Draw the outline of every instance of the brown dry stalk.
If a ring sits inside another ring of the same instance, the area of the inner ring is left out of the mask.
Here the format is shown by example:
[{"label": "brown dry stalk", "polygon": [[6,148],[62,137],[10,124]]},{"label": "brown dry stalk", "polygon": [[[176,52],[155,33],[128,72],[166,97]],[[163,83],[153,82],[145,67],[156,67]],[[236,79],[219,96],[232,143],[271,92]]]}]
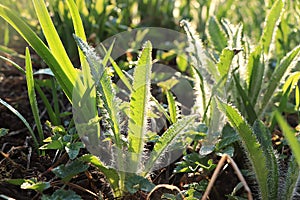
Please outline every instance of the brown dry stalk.
[{"label": "brown dry stalk", "polygon": [[208,196],[213,186],[214,182],[215,182],[220,171],[226,160],[231,165],[236,173],[237,176],[242,183],[248,195],[248,200],[253,200],[252,194],[251,191],[246,182],[238,167],[234,161],[229,155],[225,154],[221,157],[221,158],[213,174],[209,183],[203,196],[202,195],[202,200],[204,200],[208,199]]},{"label": "brown dry stalk", "polygon": [[174,190],[179,191],[177,192],[181,195],[182,199],[185,199],[184,195],[182,193],[178,187],[173,185],[165,184],[160,184],[156,186],[155,186],[147,196],[146,200],[150,200],[150,196],[154,193],[153,192],[160,188],[165,188],[170,190]]}]

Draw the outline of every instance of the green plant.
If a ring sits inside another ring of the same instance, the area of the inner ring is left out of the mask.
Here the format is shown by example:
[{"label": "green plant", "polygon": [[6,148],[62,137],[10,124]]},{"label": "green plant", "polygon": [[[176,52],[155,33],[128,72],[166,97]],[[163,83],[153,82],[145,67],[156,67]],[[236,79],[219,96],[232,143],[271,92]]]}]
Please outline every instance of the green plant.
[{"label": "green plant", "polygon": [[[279,184],[279,172],[278,161],[274,152],[271,141],[271,135],[269,129],[259,120],[266,116],[265,113],[273,99],[275,91],[279,89],[280,81],[285,80],[288,73],[294,66],[299,57],[299,45],[294,48],[276,64],[274,71],[267,66],[271,61],[275,40],[275,36],[278,30],[278,26],[284,9],[284,2],[280,0],[276,0],[272,6],[265,20],[265,25],[260,40],[253,50],[248,50],[249,44],[247,40],[242,40],[242,25],[234,26],[227,20],[222,20],[222,27],[214,16],[208,20],[207,31],[210,46],[215,50],[207,52],[193,30],[186,21],[182,22],[188,36],[190,43],[189,53],[192,58],[193,63],[196,94],[196,103],[198,100],[198,111],[203,118],[199,119],[210,127],[213,127],[213,122],[206,119],[214,119],[214,115],[206,116],[209,112],[217,112],[219,108],[226,116],[232,127],[236,130],[239,135],[246,153],[251,163],[260,191],[259,196],[263,199],[287,199],[292,198],[293,194],[291,187],[295,186],[299,172],[295,172],[294,159],[289,162],[289,167],[286,184],[283,189]],[[207,145],[211,145],[209,153],[215,148],[219,134],[215,134],[217,129],[208,133],[201,146],[207,149]],[[289,79],[289,86],[294,86],[298,80],[296,75]],[[205,155],[206,151],[200,150],[200,154]]]},{"label": "green plant", "polygon": [[[28,25],[19,17],[12,11],[8,8],[0,4],[0,16],[4,19],[19,32],[22,37],[31,45],[33,49],[37,52],[50,68],[70,102],[72,103],[72,93],[75,82],[78,72],[73,66],[57,33],[51,20],[44,1],[40,0],[32,0],[33,4],[42,29],[48,44],[49,48],[45,45],[42,41]],[[85,35],[82,23],[80,19],[76,4],[71,0],[67,2],[69,7],[73,22],[75,31],[75,33],[85,39]],[[83,55],[80,54],[79,56],[82,62],[82,70],[84,73],[89,72],[88,66],[85,62]],[[47,106],[48,104],[48,111],[51,113],[52,119],[58,122],[57,118],[53,117],[53,113],[50,108],[49,103],[43,98]],[[39,127],[39,132],[41,140],[43,137],[40,128]],[[87,81],[88,82],[89,75],[86,75]],[[88,84],[85,84],[86,87],[89,87]],[[37,90],[42,94],[41,90]],[[95,109],[92,113],[96,113]],[[33,91],[32,86],[30,91]]]},{"label": "green plant", "polygon": [[[105,125],[101,133],[97,133],[92,128],[94,123],[98,124],[99,118],[91,118],[88,113],[88,108],[81,102],[89,101],[89,90],[83,98],[75,100],[73,106],[77,114],[74,116],[79,134],[83,134],[89,138],[89,142],[94,148],[100,145],[109,150],[110,158],[109,162],[103,155],[103,152],[98,149],[91,151],[101,159],[88,155],[83,157],[82,159],[96,165],[108,178],[114,191],[116,196],[121,196],[126,189],[126,183],[132,175],[132,173],[137,173],[143,176],[147,176],[159,162],[161,158],[184,132],[193,123],[195,116],[186,116],[176,122],[166,130],[160,138],[156,142],[147,160],[143,156],[145,150],[144,147],[145,143],[144,138],[147,131],[147,126],[146,121],[148,117],[151,96],[150,92],[151,68],[152,64],[151,55],[152,47],[150,42],[146,42],[140,56],[134,71],[132,86],[129,85],[131,91],[129,104],[125,111],[128,116],[128,131],[127,140],[123,139],[125,136],[121,134],[121,127],[120,114],[122,114],[120,107],[120,99],[116,99],[116,93],[113,86],[106,64],[109,58],[112,47],[108,50],[106,55],[102,60],[97,56],[92,48],[90,47],[79,38],[75,36],[75,39],[85,55],[90,66],[93,80],[94,80],[96,89],[99,94],[98,106],[101,111],[101,124]],[[104,141],[110,140],[115,147],[108,149],[107,145],[98,138],[107,137]],[[108,162],[114,163],[115,170],[104,164]],[[115,69],[119,69],[115,62],[114,65]],[[121,76],[126,80],[126,76]],[[86,130],[92,130],[87,133]]]}]

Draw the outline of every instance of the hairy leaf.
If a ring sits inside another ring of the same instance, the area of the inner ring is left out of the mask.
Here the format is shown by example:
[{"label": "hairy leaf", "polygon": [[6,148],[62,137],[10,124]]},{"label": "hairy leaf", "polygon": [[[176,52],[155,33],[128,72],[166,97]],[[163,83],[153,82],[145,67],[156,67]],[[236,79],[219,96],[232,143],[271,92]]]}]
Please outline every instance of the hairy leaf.
[{"label": "hairy leaf", "polygon": [[214,47],[218,52],[222,52],[222,51],[227,45],[227,39],[225,34],[215,16],[211,16],[208,21],[208,25],[206,30],[207,30],[206,32],[210,41]]},{"label": "hairy leaf", "polygon": [[192,123],[193,124],[196,118],[196,115],[190,115],[192,116],[187,116],[182,119],[179,120],[167,129],[164,133],[158,140],[155,144],[152,152],[151,152],[149,160],[147,161],[144,173],[149,173],[154,166],[159,160],[162,155],[163,155],[170,145],[172,145],[174,141],[179,135],[183,133],[185,129],[189,127]]},{"label": "hairy leaf", "polygon": [[265,70],[261,52],[262,50],[260,46],[257,46],[253,52],[251,52],[246,68],[247,68],[247,78],[246,80],[248,85],[248,89],[247,93],[249,97],[250,102],[254,107],[262,87],[264,72]]},{"label": "hairy leaf", "polygon": [[267,55],[270,53],[271,49],[271,45],[275,38],[276,33],[278,25],[279,25],[280,19],[283,12],[284,4],[283,0],[277,0],[273,5],[267,17],[266,18],[265,25],[262,36],[261,37],[261,43],[265,54]]},{"label": "hairy leaf", "polygon": [[253,130],[260,144],[265,156],[268,170],[269,170],[268,175],[268,179],[269,199],[276,199],[278,194],[278,186],[279,176],[277,160],[274,152],[271,140],[271,134],[267,127],[264,125],[262,121],[255,121],[255,122],[253,126]]},{"label": "hairy leaf", "polygon": [[279,85],[280,81],[283,80],[284,77],[287,71],[289,71],[297,62],[299,58],[300,53],[300,46],[298,46],[296,47],[288,53],[288,55],[283,58],[280,63],[279,66],[276,67],[274,72],[273,73],[268,85],[267,86],[266,91],[262,98],[262,101],[259,114],[262,114],[265,109],[270,101],[274,92]]},{"label": "hairy leaf", "polygon": [[137,168],[141,158],[144,146],[144,136],[146,132],[147,120],[147,110],[149,109],[150,89],[151,74],[152,62],[151,56],[152,50],[152,44],[148,40],[144,46],[134,72],[133,78],[133,83],[132,92],[130,98],[130,109],[128,127],[128,132],[129,150],[132,155],[132,160],[134,165],[133,168]]},{"label": "hairy leaf", "polygon": [[253,132],[253,131],[246,121],[234,107],[225,103],[218,99],[217,100],[218,106],[226,115],[230,123],[236,130],[238,132],[244,146],[251,162],[253,166],[260,190],[263,199],[267,199],[269,194],[268,191],[268,170],[267,165],[266,158],[262,149]]}]

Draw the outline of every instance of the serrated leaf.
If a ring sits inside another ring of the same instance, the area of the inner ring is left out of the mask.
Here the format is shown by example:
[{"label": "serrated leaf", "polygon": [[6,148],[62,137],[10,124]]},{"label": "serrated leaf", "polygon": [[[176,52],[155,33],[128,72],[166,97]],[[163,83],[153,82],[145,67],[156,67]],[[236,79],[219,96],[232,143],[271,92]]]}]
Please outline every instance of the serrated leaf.
[{"label": "serrated leaf", "polygon": [[254,107],[255,105],[261,89],[264,73],[265,70],[263,61],[262,56],[263,58],[261,46],[257,46],[254,51],[250,53],[249,59],[246,67],[247,71],[247,76],[246,80],[248,85],[248,89],[247,93],[249,97],[250,102]]},{"label": "serrated leaf", "polygon": [[209,39],[213,46],[218,52],[222,52],[222,51],[227,45],[227,39],[225,34],[215,16],[211,16],[208,21],[208,25],[206,30]]},{"label": "serrated leaf", "polygon": [[274,92],[279,85],[280,81],[284,78],[284,76],[286,73],[288,71],[296,64],[299,58],[300,46],[297,46],[292,50],[282,59],[280,63],[275,69],[275,70],[272,75],[268,85],[267,86],[266,91],[262,98],[261,105],[260,109],[259,114],[262,114],[265,109],[270,101]]},{"label": "serrated leaf", "polygon": [[217,62],[217,67],[220,75],[220,79],[216,81],[218,82],[222,80],[223,80],[223,84],[220,85],[221,88],[224,84],[225,84],[228,77],[227,77],[229,73],[230,68],[232,61],[232,60],[234,56],[235,55],[233,50],[226,48],[224,49],[223,49],[221,54],[220,57],[218,64]]},{"label": "serrated leaf", "polygon": [[146,134],[147,118],[147,114],[149,107],[149,100],[151,95],[150,90],[151,72],[152,64],[152,60],[151,56],[152,52],[152,44],[148,40],[144,45],[143,49],[134,72],[133,78],[133,83],[132,92],[130,98],[130,109],[128,127],[128,132],[129,150],[132,154],[133,168],[136,171],[142,155],[144,144],[144,135]]},{"label": "serrated leaf", "polygon": [[266,18],[264,29],[261,38],[261,42],[265,55],[268,55],[271,49],[271,45],[275,37],[278,25],[279,25],[280,19],[283,12],[284,4],[283,0],[276,0],[278,1],[274,2],[270,11]]},{"label": "serrated leaf", "polygon": [[194,121],[196,119],[196,115],[192,115],[184,117],[183,118],[179,120],[167,129],[164,134],[160,137],[154,146],[154,147],[150,155],[150,157],[146,164],[144,172],[146,174],[150,172],[156,163],[165,152],[167,149],[169,145],[171,145],[178,136],[179,135],[183,133],[185,129],[189,127]]},{"label": "serrated leaf", "polygon": [[283,189],[282,187],[283,191],[279,194],[279,197],[281,197],[281,199],[290,200],[290,199],[294,199],[293,197],[294,193],[296,184],[297,186],[297,181],[300,174],[299,167],[296,160],[294,156],[291,156],[288,163],[288,170],[285,179],[285,183]]},{"label": "serrated leaf", "polygon": [[116,103],[116,95],[114,90],[112,86],[112,82],[110,77],[106,69],[106,65],[110,57],[113,45],[111,45],[105,56],[102,61],[99,56],[96,55],[95,50],[82,40],[78,37],[74,35],[75,40],[82,51],[86,57],[90,67],[92,77],[96,85],[97,89],[101,95],[101,99],[103,100],[105,109],[106,109],[109,115],[109,122],[113,130],[115,142],[118,148],[122,148],[120,136],[120,131],[118,115],[118,106]]},{"label": "serrated leaf", "polygon": [[70,190],[58,189],[60,190],[56,190],[51,196],[45,195],[43,195],[41,199],[44,200],[81,200],[81,197],[74,192],[75,191]]},{"label": "serrated leaf", "polygon": [[66,182],[67,182],[73,177],[78,174],[87,170],[88,169],[88,165],[79,160],[74,160],[76,161],[73,161],[69,164],[65,165],[61,165],[53,169],[52,170],[52,171],[56,176],[60,178]]},{"label": "serrated leaf", "polygon": [[261,193],[263,199],[267,199],[269,194],[268,191],[268,170],[267,166],[266,159],[260,145],[257,140],[251,128],[246,121],[240,114],[237,109],[232,106],[227,104],[216,98],[219,107],[226,115],[230,124],[235,128],[239,135],[245,148],[253,167],[255,174]]},{"label": "serrated leaf", "polygon": [[255,134],[260,144],[266,158],[267,165],[268,171],[269,169],[268,178],[269,198],[272,199],[276,199],[278,194],[278,183],[279,175],[278,168],[277,159],[274,152],[271,140],[271,134],[267,127],[263,124],[263,122],[256,120],[253,126],[254,135]]}]

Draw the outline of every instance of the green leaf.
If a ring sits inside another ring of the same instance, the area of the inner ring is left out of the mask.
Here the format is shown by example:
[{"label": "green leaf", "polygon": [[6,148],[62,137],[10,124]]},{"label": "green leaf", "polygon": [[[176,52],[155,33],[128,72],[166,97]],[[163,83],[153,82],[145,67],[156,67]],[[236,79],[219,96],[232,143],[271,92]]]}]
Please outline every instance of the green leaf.
[{"label": "green leaf", "polygon": [[284,4],[283,0],[276,0],[278,1],[274,2],[272,7],[269,13],[266,18],[264,29],[261,38],[261,43],[265,54],[268,55],[272,49],[271,50],[271,45],[275,38],[276,33],[278,26],[280,22],[281,16],[283,12]]},{"label": "green leaf", "polygon": [[[90,67],[90,72],[95,83],[97,88],[101,95],[101,99],[103,100],[105,109],[106,109],[109,115],[109,121],[111,125],[115,138],[115,143],[120,149],[122,145],[120,137],[120,131],[118,113],[119,110],[114,89],[113,88],[111,79],[107,72],[106,65],[109,60],[113,45],[113,43],[103,59],[102,61],[99,56],[96,55],[95,50],[82,40],[78,37],[74,35],[75,40],[82,51],[85,55]],[[87,115],[85,112],[83,115]]]},{"label": "green leaf", "polygon": [[253,126],[253,130],[260,144],[265,156],[268,170],[269,170],[268,177],[269,198],[272,199],[276,199],[278,194],[278,188],[279,176],[277,160],[276,156],[274,152],[272,143],[271,134],[267,127],[264,125],[262,121],[255,121],[255,122]]},{"label": "green leaf", "polygon": [[76,160],[66,165],[61,165],[53,169],[52,170],[52,171],[56,176],[60,178],[64,181],[67,182],[73,177],[78,174],[87,170],[88,169],[88,165],[84,164],[83,162],[79,160]]},{"label": "green leaf", "polygon": [[151,55],[152,53],[152,44],[148,41],[145,43],[136,67],[135,68],[133,78],[134,78],[133,83],[132,92],[130,98],[130,109],[128,127],[128,132],[129,150],[132,154],[133,170],[137,170],[142,154],[144,145],[144,135],[146,134],[147,118],[147,112],[149,108],[149,100],[151,95],[150,90],[151,73],[152,63]]},{"label": "green leaf", "polygon": [[217,20],[215,16],[211,16],[208,20],[208,24],[207,27],[206,32],[210,41],[215,49],[219,52],[223,52],[222,51],[227,45],[227,40],[226,35],[222,29],[221,26]]},{"label": "green leaf", "polygon": [[233,75],[233,76],[236,86],[238,93],[241,97],[242,98],[242,102],[246,111],[250,125],[251,123],[252,125],[257,118],[257,116],[253,106],[249,98],[244,90],[240,84],[239,80],[237,79],[236,75]]},{"label": "green leaf", "polygon": [[280,81],[284,78],[285,73],[294,66],[299,58],[300,46],[298,46],[296,47],[288,53],[288,55],[283,58],[280,63],[279,66],[276,67],[274,72],[273,73],[268,85],[267,86],[266,91],[262,98],[262,101],[259,114],[262,114],[265,109],[270,101],[274,92],[279,85]]},{"label": "green leaf", "polygon": [[246,80],[248,85],[248,94],[250,102],[254,107],[255,105],[258,97],[261,90],[265,68],[264,69],[264,64],[262,58],[263,57],[262,50],[260,46],[257,46],[253,52],[251,52],[249,58],[248,63],[246,67],[247,71],[247,76]]},{"label": "green leaf", "polygon": [[37,128],[39,136],[40,142],[40,143],[44,140],[44,136],[40,119],[40,117],[37,102],[36,98],[36,94],[34,88],[34,81],[33,76],[32,65],[31,61],[30,54],[28,47],[26,47],[26,53],[25,51],[26,60],[25,64],[26,70],[26,78],[28,93],[29,100],[31,108],[34,118]]},{"label": "green leaf", "polygon": [[79,153],[80,149],[84,147],[83,143],[81,142],[77,142],[75,143],[68,143],[65,147],[65,149],[68,154],[70,159],[72,160],[76,158]]},{"label": "green leaf", "polygon": [[139,176],[135,174],[131,174],[126,177],[125,185],[126,189],[129,193],[133,194],[140,190],[146,192],[150,192],[155,186],[154,184],[150,182],[147,178],[140,176]]},{"label": "green leaf", "polygon": [[218,106],[226,115],[230,123],[236,130],[238,132],[244,146],[254,169],[256,178],[262,195],[262,199],[268,199],[269,194],[268,191],[268,171],[266,159],[261,147],[257,140],[255,135],[254,135],[253,131],[246,121],[234,107],[225,103],[218,99],[217,100]]},{"label": "green leaf", "polygon": [[103,164],[98,157],[95,156],[90,154],[85,154],[87,155],[84,155],[77,160],[90,163],[96,167],[105,175],[107,180],[108,180],[115,194],[116,195],[120,194],[119,177],[118,173],[115,169],[109,168],[108,168],[104,165]]},{"label": "green leaf", "polygon": [[49,14],[46,7],[44,0],[32,0],[38,19],[48,44],[53,55],[57,60],[60,65],[60,67],[66,69],[64,70],[68,77],[72,77],[76,74],[73,74],[71,70],[69,72],[69,69],[74,69],[72,64],[68,56],[60,38],[52,22]]},{"label": "green leaf", "polygon": [[[74,84],[77,73],[73,67],[69,65],[62,65],[42,41],[36,34],[18,15],[13,12],[8,8],[0,4],[0,16],[10,24],[32,47],[37,53],[46,63],[50,67],[59,83],[70,101],[71,103],[73,88]],[[55,46],[56,42],[52,39]],[[60,54],[58,51],[56,54]]]},{"label": "green leaf", "polygon": [[59,150],[63,149],[64,145],[61,140],[53,140],[55,141],[51,141],[50,143],[45,144],[38,149],[45,150],[53,149],[55,150]]},{"label": "green leaf", "polygon": [[178,68],[181,72],[185,72],[186,70],[189,65],[187,56],[184,54],[180,54],[176,56],[176,61]]},{"label": "green leaf", "polygon": [[23,74],[25,75],[25,70],[20,66],[16,63],[9,59],[2,56],[0,56],[0,60],[1,59],[10,63],[19,71]]},{"label": "green leaf", "polygon": [[291,156],[288,163],[288,170],[285,179],[285,183],[283,188],[283,192],[282,192],[278,195],[282,198],[280,199],[284,199],[288,200],[293,199],[293,196],[299,175],[300,175],[299,166],[294,156]]},{"label": "green leaf", "polygon": [[37,139],[32,129],[26,119],[14,108],[6,102],[0,98],[0,104],[2,104],[4,106],[16,115],[23,123],[27,128],[30,133],[32,137],[34,142],[34,145],[37,149],[39,146],[39,144]]},{"label": "green leaf", "polygon": [[218,82],[222,80],[223,80],[222,85],[221,83],[219,87],[221,87],[226,83],[230,69],[231,64],[234,56],[235,55],[233,50],[226,48],[224,49],[223,49],[221,54],[220,57],[218,64],[217,62],[217,67],[220,75],[220,79],[216,81]]},{"label": "green leaf", "polygon": [[155,144],[153,149],[150,155],[150,157],[146,164],[144,172],[145,174],[149,173],[162,156],[166,153],[166,151],[174,142],[179,135],[184,133],[185,130],[192,124],[193,124],[197,116],[195,115],[192,115],[184,117],[183,118],[179,120],[167,129],[164,133],[158,140]]},{"label": "green leaf", "polygon": [[280,114],[281,113],[275,112],[275,116],[281,129],[284,134],[285,137],[288,142],[290,147],[292,150],[293,155],[295,158],[298,164],[299,167],[300,165],[300,144],[296,136],[295,135],[294,130],[293,132],[288,124]]},{"label": "green leaf", "polygon": [[222,133],[222,135],[220,141],[217,143],[216,148],[217,150],[221,150],[222,148],[226,148],[225,147],[230,145],[240,140],[239,139],[239,138],[235,130],[233,129],[228,125],[227,125],[223,128]]},{"label": "green leaf", "polygon": [[42,196],[41,200],[81,200],[81,197],[74,192],[75,191],[70,190],[58,189],[60,190],[56,190],[51,196],[45,195]]},{"label": "green leaf", "polygon": [[4,128],[0,128],[0,137],[7,135],[9,133],[9,129]]},{"label": "green leaf", "polygon": [[[93,105],[97,104],[96,103],[96,94],[94,86],[93,88],[93,83],[90,72],[90,68],[87,62],[83,52],[78,48],[79,56],[81,64],[81,66],[84,76],[84,82],[87,88],[91,90],[90,94],[90,98],[89,102]],[[75,0],[67,0],[68,7],[69,7],[72,19],[75,32],[75,34],[79,37],[84,41],[86,41],[86,37],[82,20],[81,20],[79,11],[74,1]],[[93,113],[94,117],[97,115],[97,111],[96,106],[90,108],[93,109],[89,112]]]},{"label": "green leaf", "polygon": [[25,181],[23,184],[22,182],[21,189],[31,189],[36,191],[41,192],[46,189],[50,188],[51,186],[50,182],[35,182],[31,180],[25,180]]},{"label": "green leaf", "polygon": [[21,185],[25,182],[26,182],[27,179],[5,179],[4,181],[11,184],[16,185]]},{"label": "green leaf", "polygon": [[177,120],[177,115],[175,102],[175,98],[172,93],[171,91],[167,90],[166,93],[168,103],[169,111],[172,122],[173,123],[175,123]]}]

